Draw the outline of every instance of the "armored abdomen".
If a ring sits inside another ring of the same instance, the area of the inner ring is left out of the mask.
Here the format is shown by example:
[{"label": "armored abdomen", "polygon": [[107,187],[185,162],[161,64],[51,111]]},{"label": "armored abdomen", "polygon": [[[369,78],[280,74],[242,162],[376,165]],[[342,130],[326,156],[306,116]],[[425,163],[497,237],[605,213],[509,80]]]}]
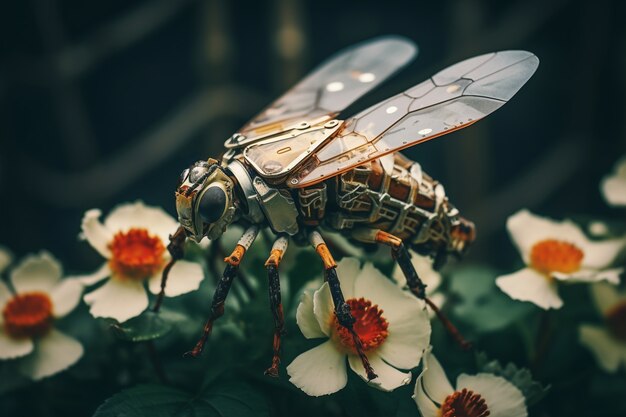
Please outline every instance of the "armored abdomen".
[{"label": "armored abdomen", "polygon": [[357,167],[316,186],[299,190],[299,208],[303,223],[314,224],[318,222],[358,240],[363,234],[363,229],[379,229],[397,236],[421,253],[435,255],[444,252],[462,253],[466,247],[474,238],[474,229],[473,224],[460,217],[457,209],[449,202],[442,185],[423,172],[419,164],[410,160],[398,152]]}]

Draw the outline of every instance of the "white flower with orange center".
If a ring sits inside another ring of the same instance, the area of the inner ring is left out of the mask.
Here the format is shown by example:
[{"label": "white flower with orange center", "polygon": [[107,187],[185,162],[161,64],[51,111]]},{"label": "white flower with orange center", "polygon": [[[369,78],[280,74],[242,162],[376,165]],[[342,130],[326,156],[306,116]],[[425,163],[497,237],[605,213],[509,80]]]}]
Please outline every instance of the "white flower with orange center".
[{"label": "white flower with orange center", "polygon": [[0,360],[19,359],[18,367],[21,372],[32,379],[38,380],[60,372],[77,362],[83,354],[83,347],[78,341],[54,328],[55,321],[69,314],[78,304],[82,291],[82,285],[76,280],[61,280],[62,273],[60,264],[48,253],[43,252],[38,255],[28,256],[10,272],[11,289],[0,280]]},{"label": "white flower with orange center", "polygon": [[422,373],[417,379],[413,397],[422,416],[423,417],[524,417],[528,415],[524,396],[518,388],[503,378],[489,373],[481,373],[474,375],[460,374],[456,382],[456,390],[452,386],[440,364],[428,348],[424,355]]},{"label": "white flower with orange center", "polygon": [[[110,276],[106,283],[97,289],[85,295],[84,300],[90,307],[91,314],[95,317],[107,317],[123,322],[142,313],[148,307],[149,299],[143,284],[147,282],[149,290],[154,294],[159,294],[163,269],[172,258],[166,248],[169,242],[169,235],[177,231],[178,223],[160,208],[147,206],[141,202],[119,205],[106,217],[104,224],[100,222],[101,211],[95,208],[85,213],[82,223],[82,236],[107,260],[101,268],[91,275],[78,277],[85,285],[92,285]],[[198,289],[204,276],[201,266],[195,263],[179,259],[171,269],[165,290],[165,296],[173,297]]]},{"label": "white flower with orange center", "polygon": [[608,372],[615,372],[621,367],[626,370],[626,290],[618,290],[615,286],[604,283],[598,283],[591,286],[592,295],[595,305],[604,318],[604,325],[582,324],[579,328],[579,341],[591,351],[600,367]]},{"label": "white flower with orange center", "polygon": [[[378,377],[369,382],[374,388],[389,391],[411,382],[411,374],[398,369],[412,369],[419,364],[423,351],[429,344],[431,327],[423,302],[399,288],[368,262],[362,267],[356,258],[345,258],[337,265],[337,271],[344,296],[356,321],[353,327],[362,342],[364,351]],[[324,343],[298,356],[287,368],[292,383],[311,396],[328,395],[341,389],[347,384],[347,372],[346,359],[353,371],[367,382],[367,375],[356,350],[352,336],[337,321],[328,284],[324,283],[315,293],[305,292],[297,310],[297,323],[306,338],[329,338]]]},{"label": "white flower with orange center", "polygon": [[595,282],[605,280],[615,284],[619,282],[620,268],[608,269],[624,246],[624,240],[620,239],[599,241],[590,241],[576,224],[568,220],[559,222],[534,215],[527,210],[521,210],[507,220],[507,227],[510,235],[521,254],[527,267],[514,273],[498,277],[496,283],[500,289],[514,299],[531,302],[544,309],[559,308],[564,304],[557,291],[557,282]]},{"label": "white flower with orange center", "polygon": [[608,204],[614,206],[626,206],[626,158],[623,158],[616,164],[614,173],[604,178],[601,183],[601,191]]},{"label": "white flower with orange center", "polygon": [[[411,262],[421,280],[426,286],[426,296],[439,308],[441,308],[445,302],[445,295],[441,292],[437,291],[441,283],[442,279],[441,274],[433,269],[433,259],[429,257],[420,255],[413,251],[410,251],[411,258]],[[405,288],[407,285],[406,279],[400,267],[396,264],[393,271],[392,276],[395,281],[401,288]],[[429,316],[431,319],[436,316],[432,309],[428,309]]]}]

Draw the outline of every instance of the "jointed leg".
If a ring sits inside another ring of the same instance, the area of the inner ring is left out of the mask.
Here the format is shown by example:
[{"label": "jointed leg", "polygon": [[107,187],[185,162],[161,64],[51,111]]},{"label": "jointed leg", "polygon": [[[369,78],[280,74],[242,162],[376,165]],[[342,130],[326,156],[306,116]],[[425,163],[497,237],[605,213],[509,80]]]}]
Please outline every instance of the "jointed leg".
[{"label": "jointed leg", "polygon": [[274,243],[270,255],[265,264],[268,273],[269,285],[269,291],[270,305],[274,320],[273,355],[272,363],[271,367],[266,370],[264,374],[274,377],[278,377],[279,373],[280,357],[281,336],[284,332],[284,318],[283,309],[281,301],[280,284],[278,269],[280,263],[288,245],[288,238],[285,236],[280,236]]},{"label": "jointed leg", "polygon": [[167,247],[168,251],[171,255],[171,259],[165,267],[162,272],[160,291],[157,297],[153,309],[154,313],[159,311],[165,294],[166,285],[170,270],[176,262],[184,257],[184,246],[186,239],[184,229],[181,225],[174,234],[169,236],[170,242]]},{"label": "jointed leg", "polygon": [[357,352],[363,365],[369,380],[378,378],[370,364],[368,359],[363,350],[362,343],[359,337],[352,327],[356,320],[351,313],[349,305],[345,301],[343,294],[340,287],[340,283],[336,271],[336,264],[325,243],[319,232],[313,231],[309,236],[310,242],[322,260],[325,268],[325,279],[329,286],[335,309],[335,313],[338,323],[349,331],[352,336]]},{"label": "jointed leg", "polygon": [[368,238],[376,242],[384,244],[391,247],[392,256],[396,261],[400,267],[406,279],[409,290],[417,297],[424,300],[429,307],[433,310],[446,329],[460,346],[466,350],[472,347],[471,343],[464,339],[464,338],[458,330],[443,313],[426,295],[426,286],[419,277],[410,259],[410,256],[401,239],[381,230],[371,229],[366,231],[361,231],[358,237],[363,240]]},{"label": "jointed leg", "polygon": [[203,333],[193,349],[184,355],[188,356],[196,357],[200,355],[209,336],[212,330],[214,321],[223,315],[224,311],[224,303],[234,279],[237,275],[239,265],[245,253],[250,247],[254,241],[258,233],[258,227],[252,226],[246,230],[244,234],[239,240],[231,255],[223,259],[227,264],[222,276],[217,285],[212,301],[210,314],[208,319],[204,326]]}]

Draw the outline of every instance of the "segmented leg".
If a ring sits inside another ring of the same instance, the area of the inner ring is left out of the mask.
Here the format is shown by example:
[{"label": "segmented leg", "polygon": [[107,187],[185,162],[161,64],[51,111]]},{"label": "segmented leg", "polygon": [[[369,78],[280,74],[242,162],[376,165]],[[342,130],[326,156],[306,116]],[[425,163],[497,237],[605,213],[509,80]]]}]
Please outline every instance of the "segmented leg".
[{"label": "segmented leg", "polygon": [[448,318],[444,314],[426,295],[426,286],[419,277],[410,259],[410,255],[403,243],[401,239],[384,231],[375,229],[359,230],[356,237],[360,240],[377,242],[390,246],[393,259],[397,262],[406,279],[409,290],[418,298],[424,300],[429,307],[433,310],[446,329],[463,350],[471,349],[472,344],[466,340]]},{"label": "segmented leg", "polygon": [[174,234],[169,236],[170,241],[167,247],[167,249],[171,256],[171,259],[163,269],[159,294],[157,296],[153,309],[154,313],[159,311],[164,298],[166,285],[170,270],[176,262],[184,257],[184,246],[186,239],[186,235],[182,226],[180,226]]},{"label": "segmented leg", "polygon": [[259,230],[256,226],[249,227],[238,242],[232,253],[224,259],[227,264],[221,278],[218,282],[212,301],[210,314],[204,326],[202,335],[193,349],[184,355],[189,356],[196,357],[200,355],[211,332],[214,322],[224,314],[224,303],[231,287],[233,281],[237,274],[240,263],[245,253],[250,247],[256,238]]},{"label": "segmented leg", "polygon": [[329,286],[335,309],[335,313],[338,323],[349,331],[352,336],[356,349],[366,372],[369,381],[377,377],[364,352],[362,342],[356,332],[354,331],[353,326],[356,320],[351,313],[349,305],[345,301],[343,294],[340,287],[340,283],[336,271],[336,264],[325,243],[319,232],[313,231],[309,236],[310,242],[322,260],[325,268],[325,279]]},{"label": "segmented leg", "polygon": [[284,315],[281,300],[280,283],[278,269],[280,263],[288,245],[288,238],[285,236],[280,236],[274,243],[270,255],[265,264],[267,270],[269,282],[269,292],[270,306],[274,320],[273,353],[272,364],[265,372],[265,374],[274,377],[278,377],[279,373],[280,357],[281,336],[284,332]]}]

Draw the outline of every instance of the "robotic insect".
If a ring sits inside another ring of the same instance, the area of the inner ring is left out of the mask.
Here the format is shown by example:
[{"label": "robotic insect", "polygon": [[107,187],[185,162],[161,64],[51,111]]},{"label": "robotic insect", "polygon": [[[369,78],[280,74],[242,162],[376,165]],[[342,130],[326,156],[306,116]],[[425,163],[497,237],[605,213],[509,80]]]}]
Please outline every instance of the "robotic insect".
[{"label": "robotic insect", "polygon": [[431,306],[456,338],[463,343],[461,336],[425,296],[425,288],[411,263],[407,246],[422,254],[433,256],[437,265],[441,265],[449,254],[462,255],[475,236],[474,225],[460,216],[458,211],[447,199],[443,186],[422,171],[420,165],[403,156],[398,151],[468,126],[493,112],[507,102],[533,74],[539,63],[535,55],[524,51],[505,51],[486,54],[460,62],[405,91],[344,120],[336,118],[342,110],[412,60],[418,50],[413,43],[400,37],[382,37],[348,48],[329,59],[225,142],[226,152],[220,161],[213,159],[197,162],[181,173],[176,193],[176,205],[181,226],[169,246],[174,262],[182,256],[182,244],[187,237],[199,242],[205,236],[212,240],[219,238],[228,226],[235,222],[247,228],[234,250],[225,260],[227,265],[217,286],[202,336],[190,354],[195,357],[200,354],[216,320],[223,314],[225,300],[243,257],[263,227],[269,227],[277,237],[265,265],[268,273],[271,308],[275,323],[272,366],[265,372],[273,376],[278,375],[280,339],[284,324],[280,293],[278,268],[289,241],[310,242],[322,260],[339,323],[351,333],[369,378],[376,376],[361,348],[361,341],[353,328],[354,319],[341,291],[334,260],[322,236],[324,229],[339,231],[354,242],[387,245],[406,278],[410,291]]}]

